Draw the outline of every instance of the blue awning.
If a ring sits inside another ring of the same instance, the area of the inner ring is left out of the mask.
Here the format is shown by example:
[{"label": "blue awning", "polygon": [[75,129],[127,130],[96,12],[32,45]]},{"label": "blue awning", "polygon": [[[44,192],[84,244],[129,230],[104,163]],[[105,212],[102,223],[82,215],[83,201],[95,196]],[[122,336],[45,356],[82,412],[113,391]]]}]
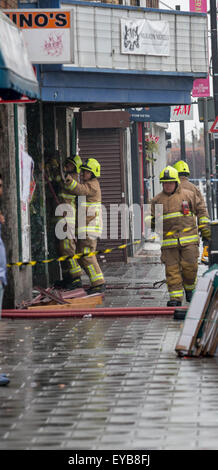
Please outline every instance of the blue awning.
[{"label": "blue awning", "polygon": [[24,95],[32,99],[40,98],[39,87],[32,65],[29,59],[27,49],[23,40],[22,31],[18,29],[16,25],[8,19],[6,15],[0,11],[0,97],[5,100],[19,99]]},{"label": "blue awning", "polygon": [[42,101],[53,102],[71,103],[84,109],[99,108],[109,109],[118,105],[123,108],[162,105],[190,104],[193,85],[194,76],[190,74],[168,73],[160,72],[140,73],[137,71],[129,71],[109,70],[96,69],[91,71],[88,69],[73,70],[63,66],[59,69],[49,66],[44,66],[41,78],[41,97]]}]

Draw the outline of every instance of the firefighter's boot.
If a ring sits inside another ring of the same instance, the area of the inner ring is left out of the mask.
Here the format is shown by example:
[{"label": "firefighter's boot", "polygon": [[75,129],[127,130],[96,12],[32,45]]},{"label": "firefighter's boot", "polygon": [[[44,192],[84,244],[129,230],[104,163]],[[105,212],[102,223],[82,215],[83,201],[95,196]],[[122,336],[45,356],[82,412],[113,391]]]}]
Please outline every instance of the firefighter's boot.
[{"label": "firefighter's boot", "polygon": [[80,288],[82,288],[82,285],[81,278],[72,278],[66,283],[65,288],[67,290],[72,290]]},{"label": "firefighter's boot", "polygon": [[193,291],[189,290],[191,291],[185,291],[186,300],[187,302],[191,302],[192,297],[193,293]]},{"label": "firefighter's boot", "polygon": [[173,300],[169,300],[167,303],[167,306],[170,307],[178,307],[182,305],[182,302],[181,301],[176,299],[171,299]]},{"label": "firefighter's boot", "polygon": [[10,381],[6,375],[6,374],[1,373],[0,376],[0,386],[4,386],[9,384],[10,382]]},{"label": "firefighter's boot", "polygon": [[67,284],[71,281],[71,277],[67,276],[66,276],[61,280],[56,280],[54,283],[54,288],[59,289],[65,289]]},{"label": "firefighter's boot", "polygon": [[83,287],[82,286],[81,279],[79,278],[73,278],[70,276],[66,277],[64,277],[63,280],[59,280],[54,283],[54,287],[57,289],[72,290]]},{"label": "firefighter's boot", "polygon": [[105,292],[106,288],[106,284],[104,282],[103,284],[95,286],[91,286],[87,291],[87,295],[93,295],[91,294],[101,293]]}]

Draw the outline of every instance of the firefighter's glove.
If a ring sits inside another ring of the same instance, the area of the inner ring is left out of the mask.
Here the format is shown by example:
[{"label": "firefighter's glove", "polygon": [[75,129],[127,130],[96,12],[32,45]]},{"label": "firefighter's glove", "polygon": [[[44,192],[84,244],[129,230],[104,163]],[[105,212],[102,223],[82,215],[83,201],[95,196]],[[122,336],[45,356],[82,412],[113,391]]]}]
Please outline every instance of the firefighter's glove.
[{"label": "firefighter's glove", "polygon": [[207,227],[207,226],[201,229],[201,235],[203,240],[206,239],[206,240],[210,240],[211,238],[211,231],[210,227]]},{"label": "firefighter's glove", "polygon": [[155,221],[154,217],[150,215],[146,215],[144,220],[145,222],[145,228],[146,230],[151,229],[151,231],[154,231],[155,227]]},{"label": "firefighter's glove", "polygon": [[72,176],[68,173],[65,177],[65,182],[66,184],[70,184],[73,180]]}]

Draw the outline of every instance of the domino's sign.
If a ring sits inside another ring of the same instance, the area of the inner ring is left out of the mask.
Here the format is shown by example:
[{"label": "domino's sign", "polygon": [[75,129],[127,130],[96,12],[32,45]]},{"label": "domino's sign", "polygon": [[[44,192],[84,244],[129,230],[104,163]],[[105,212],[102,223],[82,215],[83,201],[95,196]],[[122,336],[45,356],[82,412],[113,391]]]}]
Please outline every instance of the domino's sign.
[{"label": "domino's sign", "polygon": [[73,62],[73,50],[72,52],[71,30],[73,10],[50,9],[30,9],[24,10],[20,9],[18,10],[4,10],[4,12],[22,31],[23,35],[28,51],[29,58],[32,63],[45,64],[56,63],[60,64]]}]

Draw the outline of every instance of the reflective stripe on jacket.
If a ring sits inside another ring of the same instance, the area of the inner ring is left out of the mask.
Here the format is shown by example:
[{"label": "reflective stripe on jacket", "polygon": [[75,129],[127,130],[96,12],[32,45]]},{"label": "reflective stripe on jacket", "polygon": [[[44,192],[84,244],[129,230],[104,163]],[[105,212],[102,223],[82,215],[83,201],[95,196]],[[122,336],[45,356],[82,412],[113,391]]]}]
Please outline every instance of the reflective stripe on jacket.
[{"label": "reflective stripe on jacket", "polygon": [[80,224],[80,219],[78,216],[78,229],[77,233],[79,238],[86,238],[86,236],[96,238],[101,236],[102,230],[102,219],[101,196],[101,191],[99,183],[97,178],[93,178],[87,182],[82,184],[77,182],[76,180],[72,180],[72,182],[65,184],[65,188],[72,194],[79,196],[85,196],[84,200],[78,202],[82,209],[85,208],[86,215],[85,220],[85,224]]},{"label": "reflective stripe on jacket", "polygon": [[65,217],[65,221],[66,223],[71,225],[72,223],[72,228],[73,226],[75,231],[76,218],[77,200],[77,195],[73,194],[66,188],[64,183],[62,181],[59,185],[59,189],[58,198],[60,204],[65,204],[70,206],[70,208],[69,209],[66,205],[66,211],[64,211],[64,206],[63,209],[63,215],[59,216],[56,216],[56,220],[62,220],[64,216]]}]

